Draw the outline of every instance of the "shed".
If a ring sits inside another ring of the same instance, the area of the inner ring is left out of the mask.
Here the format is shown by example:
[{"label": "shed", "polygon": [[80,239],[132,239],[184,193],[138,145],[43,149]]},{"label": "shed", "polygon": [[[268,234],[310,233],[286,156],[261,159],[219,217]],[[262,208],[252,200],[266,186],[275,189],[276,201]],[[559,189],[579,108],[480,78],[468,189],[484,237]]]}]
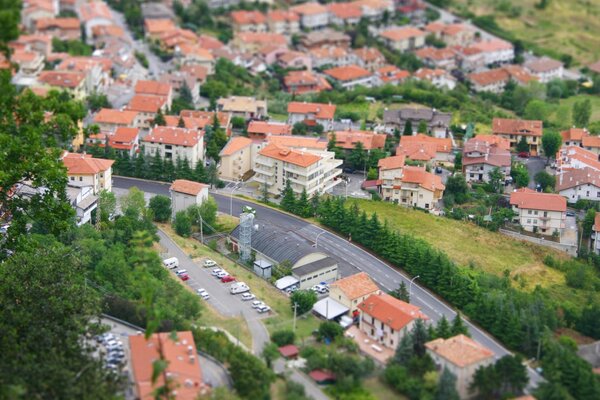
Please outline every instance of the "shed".
[{"label": "shed", "polygon": [[297,346],[290,344],[291,345],[287,345],[283,346],[278,349],[280,353],[284,358],[289,359],[293,359],[297,358],[299,354],[299,350]]},{"label": "shed", "polygon": [[265,279],[269,279],[271,277],[272,273],[272,263],[269,262],[265,260],[255,260],[253,266],[254,272],[259,276]]},{"label": "shed", "polygon": [[332,299],[328,297],[323,299],[316,302],[313,306],[313,312],[317,314],[321,317],[330,320],[334,319],[348,312],[349,308]]},{"label": "shed", "polygon": [[286,276],[282,278],[281,278],[275,282],[275,286],[280,290],[284,290],[288,288],[293,286],[298,285],[299,281],[295,278],[292,276]]},{"label": "shed", "polygon": [[308,263],[304,264],[292,269],[292,276],[293,276],[300,281],[300,289],[305,290],[321,282],[333,281],[337,279],[338,273],[338,268],[337,261],[330,257],[325,257]]},{"label": "shed", "polygon": [[315,369],[309,373],[309,375],[316,383],[321,384],[327,384],[334,383],[336,380],[336,375],[330,371],[318,369]]}]

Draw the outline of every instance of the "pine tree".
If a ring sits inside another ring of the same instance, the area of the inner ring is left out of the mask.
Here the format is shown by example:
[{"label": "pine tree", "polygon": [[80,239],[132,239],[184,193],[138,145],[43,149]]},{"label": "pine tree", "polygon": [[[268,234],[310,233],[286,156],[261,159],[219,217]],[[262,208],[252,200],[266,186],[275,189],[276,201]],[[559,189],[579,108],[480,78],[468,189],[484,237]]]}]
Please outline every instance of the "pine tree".
[{"label": "pine tree", "polygon": [[294,212],[296,208],[296,200],[294,192],[291,186],[291,181],[288,179],[282,192],[282,199],[280,203],[283,210],[290,212]]},{"label": "pine tree", "polygon": [[436,337],[446,339],[452,336],[452,333],[450,324],[444,315],[443,315],[441,319],[438,322],[436,328]]},{"label": "pine tree", "polygon": [[185,128],[185,123],[182,116],[180,116],[178,120],[178,122],[177,127],[181,128]]},{"label": "pine tree", "polygon": [[176,173],[175,166],[171,158],[168,160],[164,160],[163,165],[163,176],[165,180],[165,181],[170,182],[174,181],[176,178]]},{"label": "pine tree", "polygon": [[262,190],[261,201],[264,203],[269,203],[269,195],[268,188],[266,180],[265,181],[262,186]]},{"label": "pine tree", "polygon": [[414,355],[414,350],[413,345],[412,334],[405,329],[402,337],[399,343],[394,356],[393,362],[400,365],[405,365]]},{"label": "pine tree", "polygon": [[452,337],[461,334],[468,336],[470,336],[467,326],[465,326],[462,320],[461,314],[459,313],[458,312],[452,323],[451,330]]},{"label": "pine tree", "polygon": [[413,134],[412,122],[409,120],[410,121],[406,121],[403,132],[403,136],[412,136]]},{"label": "pine tree", "polygon": [[193,179],[191,180],[194,180],[198,182],[205,182],[207,181],[206,172],[204,166],[204,164],[202,160],[198,160],[194,169],[193,175]]},{"label": "pine tree", "polygon": [[180,172],[183,179],[192,180],[194,176],[193,177],[193,172],[190,166],[189,160],[188,160],[186,156],[182,161],[182,167]]},{"label": "pine tree", "polygon": [[144,153],[143,148],[142,151],[139,153],[137,155],[134,162],[135,167],[135,177],[140,178],[145,178],[149,175],[148,174],[146,170],[146,165]]},{"label": "pine tree", "polygon": [[305,188],[303,190],[295,205],[295,209],[294,213],[304,218],[308,218],[308,217],[312,216],[312,208]]},{"label": "pine tree", "polygon": [[320,203],[320,197],[318,192],[316,192],[311,196],[311,200],[310,198],[312,216],[317,216],[318,214],[319,207]]},{"label": "pine tree", "polygon": [[119,174],[126,176],[133,176],[134,172],[132,163],[129,152],[128,151],[124,151],[122,155],[121,159],[119,163]]},{"label": "pine tree", "polygon": [[439,379],[434,399],[437,400],[459,400],[460,398],[458,393],[456,389],[456,376],[445,367]]},{"label": "pine tree", "polygon": [[424,322],[420,319],[416,319],[414,326],[411,332],[412,337],[414,354],[419,357],[423,357],[425,354],[425,344],[429,339],[426,328]]},{"label": "pine tree", "polygon": [[149,179],[156,180],[161,180],[163,175],[163,162],[159,152],[157,151],[152,159],[150,163],[149,170]]},{"label": "pine tree", "polygon": [[159,109],[153,121],[154,125],[163,126],[167,125],[166,124],[166,121],[162,112],[163,111]]},{"label": "pine tree", "polygon": [[398,289],[393,290],[390,294],[391,295],[396,298],[405,302],[410,302],[410,299],[408,290],[406,285],[404,281],[401,281],[400,285],[399,285]]}]

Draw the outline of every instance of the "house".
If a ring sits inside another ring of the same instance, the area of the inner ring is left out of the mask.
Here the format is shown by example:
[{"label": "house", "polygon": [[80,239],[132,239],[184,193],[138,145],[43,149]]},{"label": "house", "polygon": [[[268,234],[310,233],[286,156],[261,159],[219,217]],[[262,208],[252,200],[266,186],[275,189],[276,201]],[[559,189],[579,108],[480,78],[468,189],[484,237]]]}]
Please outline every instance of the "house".
[{"label": "house", "polygon": [[421,68],[414,72],[413,77],[416,80],[421,80],[430,82],[434,86],[440,89],[446,89],[451,90],[455,88],[457,83],[456,79],[447,71],[440,69]]},{"label": "house", "polygon": [[424,47],[426,34],[425,32],[417,28],[409,26],[393,28],[383,31],[379,35],[384,42],[386,46],[393,50],[401,52],[412,51]]},{"label": "house", "polygon": [[427,316],[421,312],[419,307],[410,304],[395,298],[388,294],[384,293],[372,294],[358,305],[360,312],[359,329],[378,344],[391,349],[396,349],[401,339],[408,331],[412,330],[414,323],[417,319],[428,320]]},{"label": "house", "polygon": [[340,182],[335,179],[341,172],[341,160],[335,160],[333,152],[323,152],[318,155],[313,153],[300,151],[270,143],[259,151],[254,161],[255,181],[264,186],[271,195],[279,195],[285,187],[288,179],[295,194],[300,194],[305,190],[310,197],[314,193],[324,193]]},{"label": "house", "polygon": [[268,115],[267,110],[267,104],[266,100],[258,100],[254,97],[236,96],[230,96],[232,97],[218,99],[217,104],[218,110],[223,112],[230,113],[234,116],[240,116],[246,119],[260,119],[265,117]]},{"label": "house", "polygon": [[41,71],[37,79],[40,86],[50,89],[55,89],[59,91],[66,91],[72,95],[77,100],[83,100],[87,97],[88,93],[86,89],[86,74],[78,71]]},{"label": "house", "polygon": [[160,83],[171,86],[174,94],[180,96],[183,88],[187,87],[191,96],[192,102],[196,105],[200,100],[200,93],[201,83],[205,82],[206,78],[206,70],[202,67],[188,66],[188,68],[192,68],[192,70],[183,68],[178,71],[174,71],[171,73],[165,73],[160,76],[159,81]]},{"label": "house", "polygon": [[308,55],[310,56],[312,65],[315,68],[320,68],[326,66],[335,67],[351,65],[354,61],[354,55],[347,48],[332,46],[324,46],[322,47],[315,48],[308,50]]},{"label": "house", "polygon": [[113,16],[109,8],[105,2],[99,0],[83,3],[79,8],[79,17],[84,26],[85,32],[87,38],[92,38],[92,32],[95,27],[105,25],[109,26],[114,24]]},{"label": "house", "polygon": [[44,67],[44,56],[37,52],[18,49],[14,51],[11,55],[10,61],[13,63],[18,65],[19,69],[18,75],[27,78],[32,78],[38,76],[42,71]]},{"label": "house", "polygon": [[299,281],[299,290],[308,290],[315,285],[324,282],[332,282],[338,279],[338,264],[336,260],[330,257],[324,257],[293,268],[292,269],[292,276]]},{"label": "house", "polygon": [[600,162],[596,153],[577,146],[567,146],[561,148],[556,155],[556,163],[557,171],[560,172],[572,169],[579,169],[590,168],[594,170],[600,171]]},{"label": "house", "polygon": [[175,29],[170,30],[160,33],[157,38],[154,39],[160,46],[163,51],[170,53],[174,52],[180,46],[185,44],[190,45],[197,45],[197,41],[198,39],[196,33],[190,30],[186,29],[175,28]]},{"label": "house", "polygon": [[140,136],[139,128],[127,127],[119,127],[115,129],[114,134],[108,136],[108,145],[112,148],[116,150],[117,152],[126,153],[131,157],[135,155],[139,147],[139,140]]},{"label": "house", "polygon": [[[152,2],[150,3],[141,3],[141,11],[143,19],[175,19],[175,15],[170,5],[159,3]],[[184,7],[189,5],[182,4]]]},{"label": "house", "polygon": [[299,356],[299,351],[298,347],[292,344],[282,346],[278,348],[278,350],[281,356],[286,359],[295,359]]},{"label": "house", "polygon": [[277,45],[285,47],[288,45],[288,39],[284,36],[280,34],[269,32],[264,33],[256,32],[240,32],[234,34],[234,38],[230,44],[233,49],[243,53],[254,53],[265,46],[270,45]]},{"label": "house", "polygon": [[230,20],[234,31],[241,32],[267,32],[267,19],[265,15],[259,11],[248,11],[240,10],[238,11],[232,11],[230,14]]},{"label": "house", "polygon": [[374,149],[378,149],[383,150],[385,146],[386,136],[385,134],[378,134],[372,131],[352,130],[346,130],[342,131],[336,131],[332,133],[331,138],[335,137],[336,146],[350,153],[355,148],[358,143],[362,144],[364,150],[368,152]]},{"label": "house", "polygon": [[[180,117],[182,117],[188,128],[203,129],[207,125],[214,125],[215,119],[216,118],[221,128],[225,129],[227,136],[231,136],[231,114],[223,112],[217,112],[193,110],[182,110],[180,113]],[[187,126],[188,122],[193,125]]]},{"label": "house", "polygon": [[502,93],[509,82],[514,82],[520,85],[526,85],[533,80],[538,79],[531,75],[522,67],[518,65],[510,65],[502,67],[474,73],[469,74],[467,78],[471,84],[471,88],[476,92],[481,92]]},{"label": "house", "polygon": [[332,88],[331,84],[327,80],[327,79],[310,71],[290,71],[284,78],[284,86],[287,92],[295,94],[318,93],[325,90],[331,90]]},{"label": "house", "polygon": [[290,36],[299,33],[300,29],[300,19],[299,15],[292,11],[284,10],[270,10],[266,16],[268,28],[269,31],[278,34]]},{"label": "house", "polygon": [[556,190],[560,195],[565,197],[569,203],[575,203],[579,200],[600,201],[600,170],[587,167],[580,169],[567,169],[559,173],[556,178]]},{"label": "house", "polygon": [[527,71],[536,77],[542,83],[547,83],[554,79],[563,79],[564,65],[562,62],[543,56],[545,57],[535,58],[524,63],[524,66]]},{"label": "house", "polygon": [[522,188],[511,193],[510,199],[510,203],[516,215],[513,221],[520,224],[526,231],[535,232],[545,235],[552,235],[556,234],[560,235],[565,227],[566,214],[566,209],[567,203],[565,197],[555,194],[539,193],[527,188]]},{"label": "house", "polygon": [[328,69],[323,72],[325,75],[345,89],[351,90],[359,86],[372,87],[374,83],[374,77],[372,73],[367,70],[356,65],[349,65]]},{"label": "house", "polygon": [[576,146],[581,147],[583,146],[582,142],[584,136],[588,136],[589,132],[584,127],[583,129],[579,128],[574,128],[574,127],[561,132],[562,142],[562,146]]},{"label": "house", "polygon": [[323,127],[325,131],[329,131],[333,129],[333,121],[336,109],[336,106],[331,104],[312,103],[302,102],[289,102],[287,107],[288,115],[288,124],[293,125],[299,122],[302,122],[308,125],[313,126],[318,123]]},{"label": "house", "polygon": [[[364,48],[355,49],[353,53],[355,61],[359,66],[373,72],[377,71],[381,68],[386,64],[386,60],[382,53],[378,49],[374,47],[362,47]],[[342,3],[335,3],[338,4],[344,4]]]},{"label": "house", "polygon": [[127,39],[125,39],[125,32],[123,28],[117,25],[101,25],[95,26],[92,30],[92,34],[93,42],[97,48],[101,48],[105,47],[107,43],[116,40],[122,40],[123,42],[127,42]]},{"label": "house", "polygon": [[326,46],[331,47],[340,47],[346,49],[350,48],[351,38],[347,34],[328,28],[317,31],[312,31],[302,36],[298,47],[304,50],[309,50]]},{"label": "house", "polygon": [[44,34],[33,34],[31,35],[21,35],[14,41],[12,41],[8,46],[14,50],[22,49],[20,50],[35,51],[41,53],[44,57],[48,58],[52,52],[52,36]]},{"label": "house", "polygon": [[463,46],[471,44],[475,39],[475,31],[467,25],[459,23],[451,24],[446,24],[436,21],[430,23],[423,28],[427,33],[444,42],[448,47],[455,46]]},{"label": "house", "polygon": [[395,66],[391,65],[385,65],[375,71],[376,80],[378,85],[384,85],[388,84],[393,85],[397,85],[403,82],[410,77],[410,71],[402,70]]},{"label": "house", "polygon": [[368,298],[372,295],[377,295],[382,293],[378,286],[371,279],[368,274],[364,272],[361,272],[338,280],[330,285],[329,298],[339,303],[349,309],[351,315],[356,316],[359,314],[358,307]]},{"label": "house", "polygon": [[543,128],[543,122],[538,120],[523,120],[499,118],[494,118],[492,122],[492,133],[510,141],[511,150],[516,150],[517,145],[521,140],[525,140],[529,149],[529,153],[533,156],[539,155],[538,154],[539,145],[541,145],[541,139]]},{"label": "house", "polygon": [[437,162],[447,162],[453,160],[452,147],[452,140],[449,138],[438,138],[419,133],[413,136],[401,136],[399,145],[396,150],[396,155],[404,155],[409,159],[413,161],[420,161],[431,165]]},{"label": "house", "polygon": [[491,138],[497,138],[501,140],[497,141],[489,140],[481,134],[476,137],[468,140],[465,144],[463,149],[462,166],[463,174],[467,182],[489,182],[491,172],[498,168],[502,174],[504,178],[510,176],[511,166],[510,144],[507,140],[494,136],[488,136]]},{"label": "house", "polygon": [[92,212],[97,209],[98,203],[98,197],[94,195],[93,188],[90,186],[75,186],[67,185],[66,192],[67,196],[72,207],[74,208],[76,216],[76,222],[77,226],[81,226],[92,221]]},{"label": "house", "polygon": [[416,57],[420,59],[425,65],[435,69],[442,69],[450,71],[457,67],[456,52],[449,48],[445,48],[425,47],[418,50],[414,53]]},{"label": "house", "polygon": [[170,19],[144,19],[144,31],[147,38],[156,40],[163,34],[176,29],[177,27],[174,22]]},{"label": "house", "polygon": [[434,210],[442,197],[445,189],[440,176],[426,171],[425,167],[407,166],[403,168],[401,177],[395,180],[389,201],[408,207],[414,207],[430,211]]},{"label": "house", "polygon": [[240,136],[236,136],[231,138],[218,155],[221,157],[218,169],[220,179],[231,181],[236,181],[241,179],[253,169],[253,142],[251,139]]},{"label": "house", "polygon": [[170,186],[170,192],[172,212],[172,218],[174,218],[177,212],[187,210],[189,207],[197,205],[198,206],[208,199],[208,185],[202,183],[181,179],[177,179]]},{"label": "house", "polygon": [[302,28],[309,30],[321,29],[327,26],[329,22],[329,13],[327,8],[317,2],[310,2],[298,5],[297,5],[290,8],[291,11],[300,16],[300,24]]},{"label": "house", "polygon": [[58,12],[56,5],[52,0],[30,0],[25,3],[21,15],[21,21],[23,25],[28,31],[32,31],[35,27],[38,20],[42,19],[53,18]]},{"label": "house", "polygon": [[362,13],[363,18],[368,20],[373,21],[381,20],[387,12],[388,15],[393,15],[395,10],[395,2],[391,0],[357,0],[350,3],[360,6]]},{"label": "house", "polygon": [[247,128],[248,137],[253,140],[263,140],[272,135],[291,135],[292,126],[284,123],[264,121],[251,121]]},{"label": "house", "polygon": [[346,3],[332,3],[325,5],[329,13],[329,23],[334,25],[341,26],[352,26],[357,25],[361,18],[363,13],[360,5],[350,2],[351,3],[344,2]]},{"label": "house", "polygon": [[402,177],[402,172],[405,165],[405,161],[406,157],[403,155],[398,155],[394,156],[388,157],[379,160],[378,165],[379,172],[378,179],[380,188],[379,189],[383,199],[387,201],[391,201],[394,182]]},{"label": "house", "polygon": [[182,43],[175,48],[175,55],[179,61],[179,62],[182,67],[187,66],[199,66],[205,68],[208,74],[210,75],[214,73],[214,69],[216,62],[215,57],[210,50],[202,47],[201,45],[195,44]]},{"label": "house", "polygon": [[[405,129],[405,125],[410,122],[412,129],[412,134],[419,133],[430,133],[437,138],[444,138],[448,136],[449,129],[452,118],[452,114],[429,108],[418,108],[409,107],[395,110],[384,110],[384,128],[386,133],[392,134],[396,131],[403,133]],[[427,132],[417,132],[419,125],[424,121],[427,125]]]},{"label": "house", "polygon": [[[191,331],[181,331],[176,333],[168,332],[152,334],[148,339],[143,335],[129,335],[129,350],[131,361],[132,378],[135,383],[135,397],[141,399],[148,399],[154,397],[153,393],[165,384],[164,377],[169,377],[176,388],[176,399],[194,399],[209,393],[209,388],[204,382],[199,358]],[[154,362],[162,357],[165,361],[165,370],[155,380],[154,373],[155,369]]]},{"label": "house", "polygon": [[57,71],[78,71],[86,74],[86,90],[88,93],[101,92],[108,88],[112,81],[111,75],[112,71],[112,62],[109,58],[90,56],[70,56],[63,59],[61,63],[56,68]]},{"label": "house", "polygon": [[95,115],[93,120],[94,124],[98,125],[101,132],[112,132],[119,127],[130,127],[137,128],[142,125],[142,119],[140,113],[135,111],[110,109],[103,108]]},{"label": "house", "polygon": [[36,33],[50,35],[64,41],[71,40],[79,40],[81,36],[81,29],[79,20],[76,18],[44,18],[36,20],[35,29]]},{"label": "house", "polygon": [[95,158],[88,154],[71,153],[65,152],[62,156],[62,161],[67,170],[68,184],[76,187],[88,186],[92,187],[93,195],[98,195],[100,191],[104,190],[108,191],[112,191],[112,166],[115,160],[110,160]]},{"label": "house", "polygon": [[492,39],[476,42],[469,47],[472,51],[481,53],[483,57],[483,65],[494,65],[510,63],[514,60],[514,47],[510,42],[499,39]]},{"label": "house", "polygon": [[141,119],[141,128],[149,129],[153,125],[155,116],[159,111],[165,114],[168,107],[168,97],[164,96],[145,95],[139,94],[135,94],[131,99],[127,106],[127,110],[138,112]]},{"label": "house", "polygon": [[600,155],[600,136],[590,135],[584,135],[582,138],[582,146],[583,148],[596,154]]},{"label": "house", "polygon": [[597,212],[595,216],[594,223],[593,228],[592,226],[591,243],[591,247],[596,254],[600,254],[600,235],[599,237],[600,229],[600,213]]},{"label": "house", "polygon": [[[309,55],[303,52],[287,50],[276,55],[276,64],[285,69],[305,69],[309,71],[312,69],[312,61]],[[294,70],[289,72],[295,72]]]},{"label": "house", "polygon": [[157,154],[165,161],[169,161],[175,164],[177,160],[187,160],[191,168],[195,167],[197,163],[203,161],[205,152],[203,132],[193,129],[171,127],[155,126],[150,131],[143,139],[144,153],[147,156],[152,157]]},{"label": "house", "polygon": [[171,84],[156,81],[148,80],[138,80],[135,85],[134,89],[135,95],[153,96],[157,96],[162,97],[166,99],[167,108],[170,108],[172,104],[173,94],[173,88]]},{"label": "house", "polygon": [[446,339],[441,338],[430,341],[425,344],[427,355],[428,353],[440,371],[446,369],[456,377],[456,389],[461,399],[466,399],[472,396],[469,389],[473,380],[473,376],[478,369],[493,364],[495,360],[494,353],[489,349],[470,338],[462,334]]}]

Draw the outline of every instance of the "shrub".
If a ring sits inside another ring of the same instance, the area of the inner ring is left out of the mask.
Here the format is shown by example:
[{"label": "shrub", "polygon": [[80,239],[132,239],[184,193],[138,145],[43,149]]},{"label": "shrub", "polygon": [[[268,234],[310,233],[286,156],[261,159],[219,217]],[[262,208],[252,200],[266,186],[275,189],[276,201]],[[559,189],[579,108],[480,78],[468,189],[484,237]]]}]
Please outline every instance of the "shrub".
[{"label": "shrub", "polygon": [[293,344],[295,340],[295,334],[293,331],[289,330],[278,330],[280,331],[276,331],[271,334],[271,341],[272,341],[280,347],[286,345]]}]

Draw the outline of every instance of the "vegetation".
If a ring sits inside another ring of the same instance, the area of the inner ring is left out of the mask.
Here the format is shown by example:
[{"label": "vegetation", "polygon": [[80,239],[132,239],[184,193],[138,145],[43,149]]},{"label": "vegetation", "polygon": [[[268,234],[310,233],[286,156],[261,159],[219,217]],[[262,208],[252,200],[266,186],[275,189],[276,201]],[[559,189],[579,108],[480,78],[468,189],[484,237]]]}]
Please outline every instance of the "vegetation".
[{"label": "vegetation", "polygon": [[171,217],[171,200],[168,196],[158,195],[151,198],[149,202],[149,207],[153,214],[154,221],[160,222],[164,222],[168,221]]},{"label": "vegetation", "polygon": [[296,306],[296,313],[299,315],[304,314],[310,311],[317,300],[317,296],[315,292],[311,290],[297,290],[290,296],[290,300],[292,311]]},{"label": "vegetation", "polygon": [[80,40],[61,40],[55,37],[52,40],[52,48],[53,52],[60,53],[67,53],[72,56],[90,56],[93,50],[92,47]]}]

